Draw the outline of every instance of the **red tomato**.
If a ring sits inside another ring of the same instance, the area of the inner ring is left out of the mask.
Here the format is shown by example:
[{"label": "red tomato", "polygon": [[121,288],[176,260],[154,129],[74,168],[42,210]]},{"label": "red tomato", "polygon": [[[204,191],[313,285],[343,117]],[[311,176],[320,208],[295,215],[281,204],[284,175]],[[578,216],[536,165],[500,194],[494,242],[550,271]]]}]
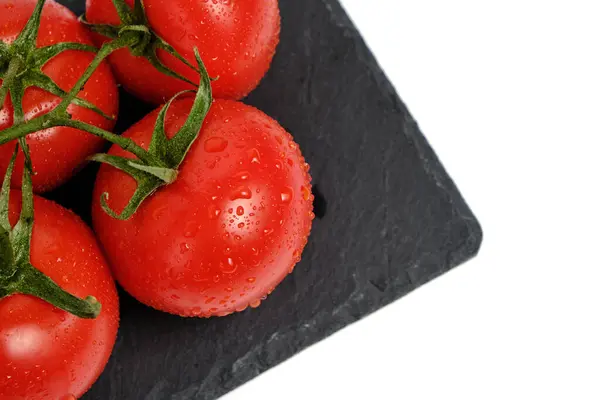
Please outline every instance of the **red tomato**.
[{"label": "red tomato", "polygon": [[[69,179],[81,165],[87,157],[99,151],[103,141],[95,136],[72,128],[56,127],[32,134],[27,137],[35,174],[32,178],[35,192],[44,192],[57,187]],[[66,41],[87,44],[92,44],[86,31],[74,15],[67,8],[49,0],[43,11],[37,47],[42,47]],[[70,90],[94,57],[93,53],[78,51],[66,51],[51,59],[41,70],[50,77],[64,90]],[[118,115],[118,94],[115,81],[108,65],[103,63],[96,71],[79,96],[95,105],[108,115]],[[0,0],[0,40],[10,43],[17,37],[31,15],[36,3],[36,0]],[[59,98],[38,88],[28,88],[25,93],[23,104],[25,115],[27,120],[48,112],[59,104]],[[75,119],[109,130],[113,128],[115,122],[106,119],[90,110],[75,106],[70,106],[69,111]],[[13,108],[8,95],[4,105],[0,112],[0,131],[13,125]],[[0,147],[0,175],[3,177],[16,144],[12,142]],[[18,158],[12,184],[16,187],[20,187],[23,163],[22,153]]]},{"label": "red tomato", "polygon": [[[160,37],[171,45],[192,64],[196,64],[193,49],[197,47],[211,77],[220,77],[213,84],[213,94],[216,98],[239,99],[246,96],[257,86],[269,67],[279,40],[280,22],[278,0],[213,0],[209,1],[183,0],[145,0],[144,4],[150,26]],[[158,105],[182,90],[192,89],[191,85],[160,73],[146,59],[132,56],[128,49],[124,49],[111,54],[110,61],[118,80],[126,89],[142,99]],[[118,25],[120,20],[111,0],[87,0],[86,18],[89,22]],[[178,60],[162,51],[158,55],[168,67],[194,82],[198,82],[198,74]],[[134,0],[126,0],[130,6]]]},{"label": "red tomato", "polygon": [[[104,192],[109,193],[108,205],[120,212],[134,192],[136,184],[133,178],[110,166],[102,166],[97,178],[92,209],[95,230],[104,248],[117,279],[126,290],[140,301],[157,309],[184,316],[221,316],[245,309],[248,305],[255,307],[290,272],[299,260],[309,234],[313,218],[311,186],[308,166],[291,136],[275,121],[257,109],[235,101],[217,100],[211,108],[198,139],[192,146],[174,183],[160,189],[146,200],[130,220],[122,221],[111,218],[101,208],[99,199]],[[193,99],[181,99],[172,104],[166,120],[167,135],[171,138],[184,122]],[[142,146],[149,143],[157,115],[156,110],[124,133]],[[122,156],[129,154],[114,146],[109,153]]]},{"label": "red tomato", "polygon": [[[13,295],[0,300],[0,399],[50,400],[65,399],[80,396],[89,389],[105,367],[116,339],[119,315],[117,292],[107,264],[92,232],[76,215],[52,202],[36,196],[34,201],[35,217],[31,246],[31,263],[71,294],[83,298],[89,295],[95,296],[102,304],[102,310],[98,318],[91,320],[78,318],[37,298],[24,295]],[[11,222],[16,223],[20,206],[20,192],[12,191],[10,204]]]}]

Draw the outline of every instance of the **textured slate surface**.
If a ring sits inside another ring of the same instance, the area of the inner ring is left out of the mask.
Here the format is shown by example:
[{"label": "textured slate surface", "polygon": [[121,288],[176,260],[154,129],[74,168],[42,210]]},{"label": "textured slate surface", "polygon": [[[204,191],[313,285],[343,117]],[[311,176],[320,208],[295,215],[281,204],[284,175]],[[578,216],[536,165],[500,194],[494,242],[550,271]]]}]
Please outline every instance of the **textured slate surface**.
[{"label": "textured slate surface", "polygon": [[[481,243],[482,233],[479,225],[343,10],[335,0],[280,0],[283,20],[282,42],[272,68],[264,82],[247,100],[277,119],[294,134],[312,168],[317,197],[315,222],[311,238],[300,265],[258,309],[220,319],[202,320],[179,318],[148,309],[122,292],[122,323],[116,347],[107,369],[85,398],[102,400],[215,399],[330,334],[391,302],[475,255]],[[88,167],[66,187],[50,195],[87,218],[92,178],[96,167]],[[149,108],[126,97],[123,101],[121,130],[140,118]],[[84,0],[61,0],[80,14]]]}]

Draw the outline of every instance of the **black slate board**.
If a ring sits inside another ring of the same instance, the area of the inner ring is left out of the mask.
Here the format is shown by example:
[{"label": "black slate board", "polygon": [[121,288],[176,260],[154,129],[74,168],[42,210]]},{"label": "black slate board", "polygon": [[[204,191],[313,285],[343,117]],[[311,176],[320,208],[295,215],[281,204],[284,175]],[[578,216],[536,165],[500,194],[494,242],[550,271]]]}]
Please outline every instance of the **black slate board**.
[{"label": "black slate board", "polygon": [[[215,399],[336,331],[402,296],[475,255],[482,241],[481,228],[342,8],[335,0],[280,0],[283,26],[281,44],[271,70],[261,85],[246,101],[275,118],[294,135],[309,163],[316,188],[316,219],[308,247],[294,273],[258,308],[224,318],[207,320],[185,319],[157,312],[140,304],[121,291],[122,322],[114,353],[103,375],[84,398],[102,400]],[[49,196],[77,212],[89,221],[88,209],[95,166],[89,166],[67,185]],[[124,95],[119,127],[121,131],[144,115],[150,108]],[[84,0],[61,0],[79,14],[83,12]]]}]

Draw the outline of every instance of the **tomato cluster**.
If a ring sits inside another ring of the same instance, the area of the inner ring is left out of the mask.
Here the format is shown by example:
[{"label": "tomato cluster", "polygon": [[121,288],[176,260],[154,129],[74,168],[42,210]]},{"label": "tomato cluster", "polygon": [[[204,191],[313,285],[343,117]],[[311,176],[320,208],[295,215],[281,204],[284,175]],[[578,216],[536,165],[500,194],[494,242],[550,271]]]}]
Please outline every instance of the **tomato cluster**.
[{"label": "tomato cluster", "polygon": [[[0,195],[0,399],[74,399],[86,392],[104,369],[116,339],[119,316],[118,298],[113,278],[140,302],[159,310],[187,317],[224,316],[256,306],[294,269],[306,245],[314,216],[309,168],[292,136],[263,112],[239,101],[256,87],[268,69],[279,40],[280,19],[277,0],[211,1],[170,0],[88,0],[86,14],[81,20],[53,0],[0,0],[0,172],[5,176]],[[97,174],[92,205],[93,231],[71,212],[40,196],[69,180],[88,159],[104,163]],[[119,114],[117,83],[143,101],[162,105],[119,136],[110,132]],[[107,154],[97,154],[106,139],[113,144]]]}]

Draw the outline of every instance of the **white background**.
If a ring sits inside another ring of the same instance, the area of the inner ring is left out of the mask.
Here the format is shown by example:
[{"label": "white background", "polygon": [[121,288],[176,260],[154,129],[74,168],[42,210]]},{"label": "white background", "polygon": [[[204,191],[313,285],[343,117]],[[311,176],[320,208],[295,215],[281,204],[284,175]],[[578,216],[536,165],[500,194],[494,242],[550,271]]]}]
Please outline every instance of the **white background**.
[{"label": "white background", "polygon": [[553,399],[600,400],[600,196],[597,188],[600,183],[600,3],[596,0],[471,0],[341,0],[484,227],[484,244],[479,257],[388,307],[320,343],[227,396],[226,400],[365,399],[452,399],[471,400]]}]

